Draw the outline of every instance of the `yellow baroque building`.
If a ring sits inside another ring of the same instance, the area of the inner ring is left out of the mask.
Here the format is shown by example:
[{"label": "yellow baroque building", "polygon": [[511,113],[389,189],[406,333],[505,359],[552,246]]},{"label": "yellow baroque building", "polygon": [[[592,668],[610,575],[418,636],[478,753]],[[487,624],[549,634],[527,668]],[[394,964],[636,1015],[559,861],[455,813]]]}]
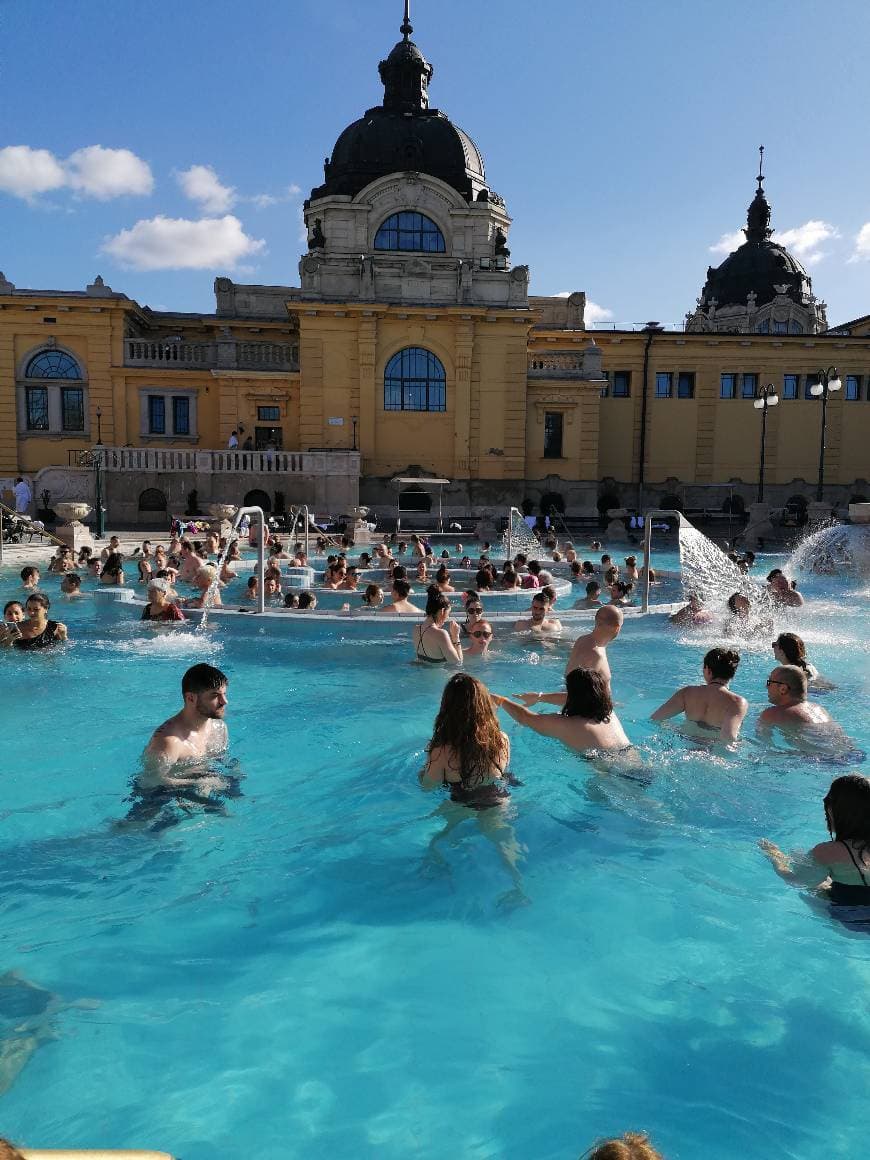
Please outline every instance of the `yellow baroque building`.
[{"label": "yellow baroque building", "polygon": [[[755,500],[759,472],[761,413],[753,405],[771,387],[779,402],[767,415],[765,497],[774,504],[813,499],[819,489],[824,411],[824,499],[837,507],[870,493],[870,317],[831,328],[803,267],[774,240],[761,176],[747,216],[746,242],[708,276],[684,330],[586,331],[583,296],[529,297],[529,269],[510,260],[508,207],[487,183],[482,156],[470,136],[428,102],[431,67],[411,38],[407,20],[400,40],[379,67],[385,98],[342,132],[304,209],[309,241],[296,286],[257,286],[217,278],[213,315],[152,311],[96,280],[82,291],[20,289],[0,276],[0,477],[30,476],[38,498],[92,498],[92,449],[97,449],[112,524],[161,522],[192,503],[256,501],[273,510],[302,501],[323,512],[344,513],[360,502],[388,512],[396,506],[396,477],[443,478],[445,512],[556,504],[572,514],[658,505],[714,510]],[[841,389],[813,396],[809,388],[837,368]]]}]

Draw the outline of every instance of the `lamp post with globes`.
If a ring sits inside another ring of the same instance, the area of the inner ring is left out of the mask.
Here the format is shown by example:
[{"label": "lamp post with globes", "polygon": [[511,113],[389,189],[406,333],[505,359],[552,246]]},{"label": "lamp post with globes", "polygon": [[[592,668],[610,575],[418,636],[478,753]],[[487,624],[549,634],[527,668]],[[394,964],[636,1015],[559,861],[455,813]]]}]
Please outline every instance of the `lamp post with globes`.
[{"label": "lamp post with globes", "polygon": [[759,477],[758,484],[757,503],[763,503],[764,495],[764,478],[767,416],[769,407],[778,406],[779,398],[773,383],[769,383],[758,391],[758,397],[753,401],[754,408],[762,412]]},{"label": "lamp post with globes", "polygon": [[823,498],[826,426],[826,413],[829,393],[839,391],[842,385],[836,366],[831,366],[817,373],[818,381],[810,387],[810,396],[822,398],[822,410],[821,433],[817,492],[816,498],[820,503]]}]

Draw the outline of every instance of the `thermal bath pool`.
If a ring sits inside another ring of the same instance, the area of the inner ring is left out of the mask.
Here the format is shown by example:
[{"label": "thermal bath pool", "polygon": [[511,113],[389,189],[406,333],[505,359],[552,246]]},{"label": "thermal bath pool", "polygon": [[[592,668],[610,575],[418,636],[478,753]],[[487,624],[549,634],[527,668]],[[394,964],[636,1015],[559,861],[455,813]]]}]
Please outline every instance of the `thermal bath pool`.
[{"label": "thermal bath pool", "polygon": [[[345,637],[336,623],[270,633],[255,617],[215,618],[208,633],[152,631],[129,609],[57,603],[52,611],[69,624],[72,645],[39,655],[0,654],[3,721],[0,936],[3,948],[0,995],[0,1128],[31,1146],[157,1146],[189,1160],[244,1154],[264,1158],[513,1158],[575,1160],[596,1135],[644,1127],[668,1158],[821,1160],[860,1152],[866,1139],[870,1049],[870,939],[849,932],[778,879],[755,845],[765,835],[788,849],[825,838],[821,800],[833,777],[868,765],[812,762],[752,739],[772,659],[768,640],[746,649],[733,687],[751,700],[750,715],[737,753],[702,749],[647,719],[676,685],[694,680],[717,633],[679,634],[657,616],[630,620],[610,653],[618,713],[655,773],[650,786],[604,777],[557,745],[505,721],[520,787],[498,828],[469,815],[447,835],[452,806],[418,789],[416,777],[446,676],[410,662],[409,627]],[[244,790],[223,815],[191,815],[159,833],[118,830],[138,758],[152,728],[177,709],[182,671],[203,659],[230,675],[227,723]],[[864,751],[870,746],[866,709],[869,629],[867,590],[827,577],[802,583],[809,604],[795,622],[814,663],[838,685],[823,701]],[[567,648],[516,642],[471,669],[499,693],[559,688]],[[18,587],[6,571],[4,600]]]}]

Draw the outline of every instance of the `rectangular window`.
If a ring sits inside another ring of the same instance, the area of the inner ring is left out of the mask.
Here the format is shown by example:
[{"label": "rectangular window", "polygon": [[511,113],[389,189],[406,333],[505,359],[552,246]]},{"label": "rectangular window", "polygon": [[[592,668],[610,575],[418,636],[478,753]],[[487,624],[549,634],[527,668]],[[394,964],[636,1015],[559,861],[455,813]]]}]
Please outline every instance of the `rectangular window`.
[{"label": "rectangular window", "polygon": [[258,417],[258,421],[265,423],[276,423],[280,421],[280,408],[277,406],[258,406],[257,411]]},{"label": "rectangular window", "polygon": [[774,321],[773,332],[776,334],[786,334],[788,331],[788,325],[787,321]]},{"label": "rectangular window", "polygon": [[731,399],[735,398],[736,382],[736,375],[732,373],[722,373],[720,381],[720,398],[725,399]]},{"label": "rectangular window", "polygon": [[28,430],[42,430],[47,431],[49,427],[48,400],[48,388],[26,388],[26,425]]},{"label": "rectangular window", "polygon": [[690,399],[694,398],[695,390],[695,372],[680,372],[678,376],[677,397]]},{"label": "rectangular window", "polygon": [[619,371],[614,373],[613,378],[613,386],[612,391],[613,397],[625,398],[630,397],[631,371]]},{"label": "rectangular window", "polygon": [[544,429],[544,458],[562,458],[563,433],[563,414],[559,412],[545,412]]},{"label": "rectangular window", "polygon": [[753,373],[744,373],[742,377],[742,384],[741,397],[745,399],[753,399],[756,397],[758,382],[758,375]]},{"label": "rectangular window", "polygon": [[783,399],[795,399],[798,397],[799,375],[793,374],[785,374],[783,378],[783,390],[782,395]]},{"label": "rectangular window", "polygon": [[811,387],[815,385],[820,381],[817,373],[806,375],[805,379],[804,396],[805,399],[811,399],[815,397],[811,393]]},{"label": "rectangular window", "polygon": [[173,430],[175,435],[182,435],[186,436],[190,434],[190,399],[185,396],[176,396],[172,398],[173,412]]},{"label": "rectangular window", "polygon": [[82,388],[61,388],[61,407],[62,427],[64,431],[80,432],[84,430],[84,397]]},{"label": "rectangular window", "polygon": [[655,389],[655,396],[658,398],[670,398],[672,395],[672,382],[673,376],[671,372],[660,372],[656,374]]},{"label": "rectangular window", "polygon": [[766,319],[759,323],[757,328],[757,332],[761,334],[768,334],[770,331],[770,319]]},{"label": "rectangular window", "polygon": [[860,399],[860,377],[848,374],[845,378],[845,392],[844,396],[846,400],[855,401]]},{"label": "rectangular window", "polygon": [[165,397],[156,395],[148,395],[148,432],[151,434],[166,434],[166,427]]}]

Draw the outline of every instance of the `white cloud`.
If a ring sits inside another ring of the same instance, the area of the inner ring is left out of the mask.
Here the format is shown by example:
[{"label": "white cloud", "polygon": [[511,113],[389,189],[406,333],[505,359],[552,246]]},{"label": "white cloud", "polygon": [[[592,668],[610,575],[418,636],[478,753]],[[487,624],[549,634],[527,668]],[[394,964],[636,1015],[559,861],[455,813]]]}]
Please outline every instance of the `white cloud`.
[{"label": "white cloud", "polygon": [[612,320],[614,316],[612,310],[601,306],[593,301],[587,299],[585,307],[584,320],[587,326],[594,326],[608,320]]},{"label": "white cloud", "polygon": [[7,147],[0,149],[0,190],[17,197],[29,200],[36,195],[62,187],[67,183],[67,177],[60,162],[50,151],[43,149],[34,149],[25,145]]},{"label": "white cloud", "polygon": [[259,209],[268,208],[278,204],[294,200],[302,193],[301,189],[298,185],[292,184],[285,188],[284,192],[278,195],[262,194],[253,195],[243,199],[249,202]]},{"label": "white cloud", "polygon": [[127,149],[108,149],[96,144],[78,150],[71,154],[65,163],[69,186],[82,194],[101,200],[106,200],[125,195],[148,195],[153,191],[154,181],[150,168],[146,162]]},{"label": "white cloud", "polygon": [[127,149],[110,149],[95,145],[76,150],[63,162],[49,151],[25,146],[11,146],[0,150],[0,189],[27,200],[50,190],[70,188],[83,195],[105,200],[128,194],[150,194],[155,183],[148,164]]},{"label": "white cloud", "polygon": [[132,227],[106,240],[101,249],[124,266],[139,270],[235,268],[242,259],[265,251],[265,241],[252,238],[245,234],[239,219],[232,215],[198,220],[172,219],[159,215],[151,219],[137,221]]},{"label": "white cloud", "polygon": [[711,253],[720,253],[726,255],[732,252],[745,242],[746,239],[743,230],[738,230],[731,233],[723,234],[718,242],[708,248]]},{"label": "white cloud", "polygon": [[812,219],[798,227],[783,231],[776,231],[773,240],[791,250],[807,264],[812,265],[821,260],[826,254],[818,248],[827,241],[841,237],[839,231],[832,225],[821,220]]},{"label": "white cloud", "polygon": [[[811,219],[802,225],[791,229],[774,232],[773,240],[791,251],[806,264],[813,265],[822,259],[826,254],[819,248],[824,242],[841,237],[835,226],[821,220]],[[731,253],[746,241],[744,230],[738,230],[731,233],[723,234],[719,241],[708,248],[711,253],[727,255]]]},{"label": "white cloud", "polygon": [[559,292],[553,297],[562,298],[568,298],[574,292],[570,291],[565,291],[563,292]]},{"label": "white cloud", "polygon": [[185,195],[192,200],[198,202],[204,212],[212,214],[225,214],[237,200],[236,188],[223,185],[212,167],[201,165],[194,165],[177,174],[177,179]]},{"label": "white cloud", "polygon": [[850,263],[870,260],[870,222],[866,222],[861,228],[855,238],[855,249],[852,255],[849,259]]}]

